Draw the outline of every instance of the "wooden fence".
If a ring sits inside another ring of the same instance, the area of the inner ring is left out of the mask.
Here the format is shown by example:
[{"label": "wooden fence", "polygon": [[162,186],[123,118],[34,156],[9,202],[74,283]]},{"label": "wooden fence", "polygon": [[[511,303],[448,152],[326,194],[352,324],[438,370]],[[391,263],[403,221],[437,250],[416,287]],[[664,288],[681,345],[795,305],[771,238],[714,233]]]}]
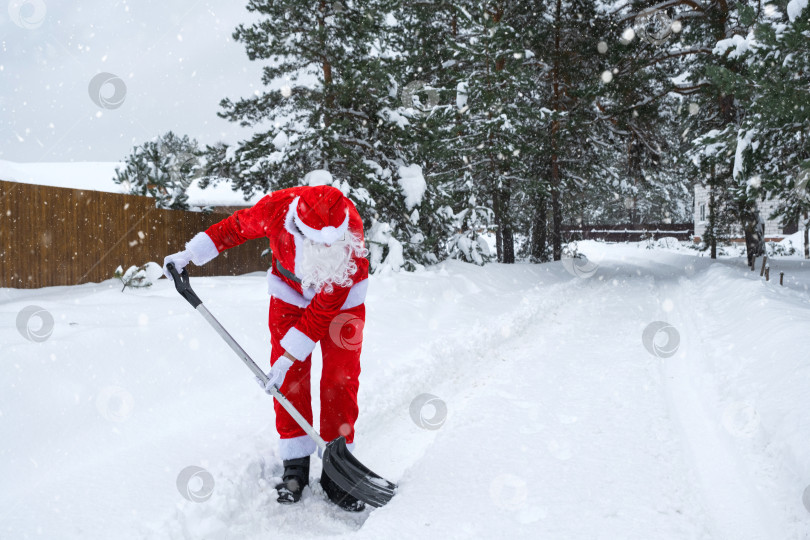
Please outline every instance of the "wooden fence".
[{"label": "wooden fence", "polygon": [[649,238],[656,239],[663,237],[673,237],[683,241],[692,240],[695,226],[691,223],[670,224],[628,224],[608,225],[562,226],[563,237],[566,241],[577,240],[597,239],[612,242],[641,241]]},{"label": "wooden fence", "polygon": [[[131,265],[142,265],[151,260],[162,265],[164,256],[183,249],[185,243],[198,232],[227,217],[225,213],[204,213],[156,209],[154,198],[0,181],[0,287],[31,288],[97,282],[112,278],[116,268],[120,265],[126,270]],[[266,269],[270,262],[260,254],[268,245],[267,239],[260,239],[232,248],[202,267],[192,266],[194,275],[233,275]]]}]

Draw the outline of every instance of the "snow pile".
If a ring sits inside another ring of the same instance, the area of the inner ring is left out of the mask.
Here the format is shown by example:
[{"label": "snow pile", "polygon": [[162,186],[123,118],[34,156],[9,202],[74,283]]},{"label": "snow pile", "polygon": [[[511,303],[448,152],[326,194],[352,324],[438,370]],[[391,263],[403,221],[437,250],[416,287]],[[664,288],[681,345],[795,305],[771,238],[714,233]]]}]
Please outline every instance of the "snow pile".
[{"label": "snow pile", "polygon": [[427,188],[426,182],[423,175],[421,166],[415,164],[408,166],[399,166],[398,173],[400,177],[399,183],[402,191],[405,197],[405,202],[406,206],[409,211],[416,206],[420,205]]},{"label": "snow pile", "polygon": [[746,37],[739,35],[735,35],[730,38],[719,40],[713,50],[713,53],[721,56],[726,54],[729,49],[733,49],[728,55],[729,59],[740,57],[746,53],[751,47],[755,40],[755,37],[752,30]]},{"label": "snow pile", "polygon": [[333,179],[332,175],[328,171],[319,169],[308,172],[304,177],[304,184],[310,186],[333,185]]},{"label": "snow pile", "polygon": [[272,142],[276,149],[280,152],[284,150],[288,146],[289,142],[289,138],[287,134],[282,130],[274,137]]},{"label": "snow pile", "polygon": [[803,230],[799,231],[786,237],[778,243],[785,247],[793,247],[803,258],[804,246],[804,234]]},{"label": "snow pile", "polygon": [[131,265],[125,273],[122,266],[118,266],[114,273],[114,277],[120,280],[125,287],[148,287],[153,285],[163,274],[162,266],[157,263],[151,261],[141,266]]},{"label": "snow pile", "polygon": [[405,129],[410,123],[407,117],[406,117],[399,112],[388,107],[383,107],[378,114],[384,121],[395,124],[401,129]]},{"label": "snow pile", "polygon": [[460,82],[457,84],[456,103],[456,107],[461,111],[465,111],[467,107],[468,97],[468,84],[465,82]]},{"label": "snow pile", "polygon": [[789,0],[787,7],[787,13],[790,21],[794,23],[796,19],[807,6],[807,0]]},{"label": "snow pile", "polygon": [[489,257],[491,253],[489,244],[483,235],[478,235],[474,240],[465,235],[459,235],[456,244],[465,258],[464,260],[473,262],[480,265],[484,263],[484,257]]},{"label": "snow pile", "polygon": [[745,151],[751,144],[755,151],[758,146],[755,142],[753,146],[751,141],[756,133],[752,130],[745,132],[741,130],[738,134],[733,169],[733,178],[737,179],[743,168],[743,156]]},{"label": "snow pile", "polygon": [[[369,261],[372,269],[376,272],[384,274],[391,271],[398,272],[405,263],[404,259],[403,246],[392,234],[390,224],[373,220],[372,226],[367,233],[367,247],[369,251]],[[387,254],[383,260],[384,248],[387,248]]]},{"label": "snow pile", "polygon": [[0,160],[0,180],[14,181],[18,182],[76,189],[82,189],[118,193],[123,193],[124,187],[113,182],[116,167],[123,167],[123,163],[115,162],[90,162],[60,163],[52,162],[22,163]]},{"label": "snow pile", "polygon": [[[62,162],[20,163],[0,160],[0,180],[5,180],[31,184],[114,193],[127,193],[126,187],[114,182],[116,168],[123,168],[124,164],[117,162]],[[198,179],[187,188],[188,204],[192,206],[249,206],[256,203],[264,195],[259,192],[246,201],[241,191],[234,191],[229,181],[221,180],[213,183],[204,189],[200,188]]]},{"label": "snow pile", "polygon": [[674,237],[663,237],[656,240],[656,245],[661,248],[671,250],[680,251],[683,247],[678,239]]}]

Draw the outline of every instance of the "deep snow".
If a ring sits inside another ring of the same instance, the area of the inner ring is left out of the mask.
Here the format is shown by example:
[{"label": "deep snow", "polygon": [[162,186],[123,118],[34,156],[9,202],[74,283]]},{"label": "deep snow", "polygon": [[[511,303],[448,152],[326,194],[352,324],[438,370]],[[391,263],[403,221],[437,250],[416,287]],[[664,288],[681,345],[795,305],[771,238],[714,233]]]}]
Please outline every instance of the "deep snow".
[{"label": "deep snow", "polygon": [[[120,291],[119,282],[29,290],[0,289],[0,441],[0,538],[312,538],[325,536],[357,538],[740,539],[810,539],[810,516],[801,499],[810,481],[810,404],[809,385],[810,263],[799,259],[774,259],[768,284],[739,259],[711,261],[690,250],[647,250],[643,244],[607,246],[590,242],[579,246],[594,264],[576,278],[563,263],[473,266],[453,261],[419,272],[372,276],[361,380],[357,456],[375,471],[400,484],[399,493],[388,506],[354,516],[329,505],[317,484],[320,462],[313,461],[312,482],[299,506],[279,506],[272,486],[280,472],[271,403],[242,363],[164,279],[149,289]],[[267,302],[263,274],[236,277],[192,278],[192,284],[211,311],[264,368],[268,362]],[[41,306],[55,318],[53,334],[42,343],[26,340],[16,328],[18,314],[29,305]],[[203,467],[215,481],[209,500],[188,502],[177,488],[178,475],[189,466]],[[426,423],[446,407],[446,420],[435,429],[420,428],[409,413],[413,403],[426,403],[425,393],[439,398],[420,409]],[[657,320],[675,327],[677,348],[662,331],[645,348],[644,329]],[[659,358],[647,350],[657,346],[674,354]],[[786,272],[785,288],[772,278]]]}]

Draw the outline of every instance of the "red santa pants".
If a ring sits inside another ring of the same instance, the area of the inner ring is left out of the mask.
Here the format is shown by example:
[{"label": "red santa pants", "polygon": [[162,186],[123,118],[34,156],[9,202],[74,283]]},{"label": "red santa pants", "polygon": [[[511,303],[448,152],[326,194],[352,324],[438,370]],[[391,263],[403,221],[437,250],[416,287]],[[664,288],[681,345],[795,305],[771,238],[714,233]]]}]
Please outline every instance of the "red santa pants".
[{"label": "red santa pants", "polygon": [[[358,414],[357,396],[359,387],[360,359],[365,318],[365,305],[361,305],[338,312],[320,341],[323,360],[323,367],[320,384],[320,436],[328,442],[342,435],[351,444],[354,438],[354,427]],[[281,438],[280,451],[282,459],[291,459],[307,456],[314,452],[315,444],[279,403],[273,399],[277,430]],[[296,361],[289,369],[280,390],[309,423],[313,423],[310,379],[311,355],[303,361]],[[280,341],[305,310],[272,297],[270,302],[269,319],[272,346],[271,365],[285,352]]]}]

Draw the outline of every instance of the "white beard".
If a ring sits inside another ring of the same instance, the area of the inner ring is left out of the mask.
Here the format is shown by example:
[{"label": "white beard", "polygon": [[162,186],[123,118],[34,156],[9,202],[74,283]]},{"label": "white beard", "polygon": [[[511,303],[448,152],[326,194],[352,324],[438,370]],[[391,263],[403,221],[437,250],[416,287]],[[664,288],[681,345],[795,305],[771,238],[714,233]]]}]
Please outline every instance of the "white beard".
[{"label": "white beard", "polygon": [[301,249],[294,273],[301,279],[303,289],[311,287],[317,292],[321,291],[332,292],[334,286],[349,287],[353,285],[351,277],[357,270],[356,257],[365,257],[367,253],[362,240],[351,233],[347,232],[342,239],[328,246],[324,244],[312,241],[305,237],[301,244]]}]

